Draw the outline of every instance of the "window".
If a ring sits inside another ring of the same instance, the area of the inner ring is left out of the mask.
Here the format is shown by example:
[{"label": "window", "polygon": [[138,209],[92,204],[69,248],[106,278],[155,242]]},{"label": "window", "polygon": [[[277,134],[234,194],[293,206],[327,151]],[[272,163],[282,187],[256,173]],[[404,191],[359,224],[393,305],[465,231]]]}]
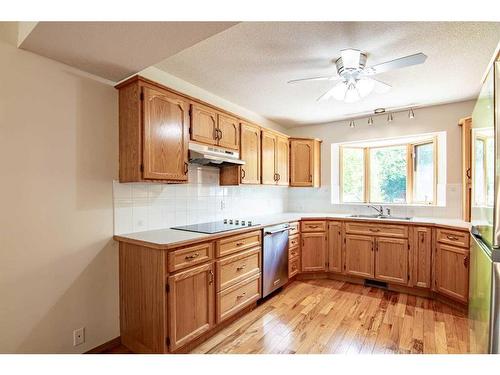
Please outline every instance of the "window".
[{"label": "window", "polygon": [[345,145],[340,147],[340,182],[341,202],[346,203],[374,203],[397,204],[436,204],[437,176],[436,145],[436,139],[433,138],[410,143],[381,145],[379,142],[361,147]]}]

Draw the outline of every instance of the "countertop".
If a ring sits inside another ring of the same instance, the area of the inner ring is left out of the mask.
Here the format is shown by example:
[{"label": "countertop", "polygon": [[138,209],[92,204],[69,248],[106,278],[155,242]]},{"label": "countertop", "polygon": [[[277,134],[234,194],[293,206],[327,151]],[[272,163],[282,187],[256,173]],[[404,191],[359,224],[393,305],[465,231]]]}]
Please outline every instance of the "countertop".
[{"label": "countertop", "polygon": [[114,236],[114,240],[141,245],[157,249],[167,249],[181,246],[190,243],[201,242],[207,240],[211,240],[231,235],[260,229],[266,226],[289,222],[297,221],[303,219],[316,219],[320,220],[329,219],[334,219],[354,221],[379,221],[385,223],[397,223],[417,225],[429,225],[466,230],[470,230],[470,223],[461,220],[453,219],[436,218],[414,217],[408,220],[365,218],[352,217],[348,214],[322,213],[297,213],[292,212],[285,213],[244,218],[260,224],[252,227],[244,227],[241,229],[217,233],[218,234],[206,234],[169,229],[169,228],[124,234]]}]

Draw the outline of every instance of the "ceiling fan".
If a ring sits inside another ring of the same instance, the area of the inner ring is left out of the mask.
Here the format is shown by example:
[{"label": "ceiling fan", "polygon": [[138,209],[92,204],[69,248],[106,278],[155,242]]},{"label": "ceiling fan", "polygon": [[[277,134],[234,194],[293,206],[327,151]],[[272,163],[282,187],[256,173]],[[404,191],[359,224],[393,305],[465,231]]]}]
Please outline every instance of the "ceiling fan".
[{"label": "ceiling fan", "polygon": [[357,49],[345,49],[341,51],[341,57],[336,60],[337,75],[332,76],[314,77],[287,81],[291,84],[308,81],[328,81],[337,82],[333,87],[318,98],[318,102],[333,98],[337,100],[342,100],[349,103],[357,101],[374,91],[377,93],[384,93],[390,90],[392,86],[371,77],[381,73],[424,63],[427,57],[424,53],[418,53],[371,66],[366,67],[367,54]]}]

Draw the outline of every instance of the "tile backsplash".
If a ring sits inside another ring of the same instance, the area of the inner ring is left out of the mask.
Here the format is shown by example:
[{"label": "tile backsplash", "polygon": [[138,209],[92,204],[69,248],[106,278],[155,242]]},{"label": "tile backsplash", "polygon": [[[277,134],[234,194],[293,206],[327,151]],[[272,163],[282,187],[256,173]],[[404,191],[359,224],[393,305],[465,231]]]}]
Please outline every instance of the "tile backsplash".
[{"label": "tile backsplash", "polygon": [[219,168],[200,166],[192,164],[189,167],[188,184],[123,183],[113,180],[114,222],[115,235],[155,229],[167,228],[175,226],[220,220],[224,218],[244,218],[258,215],[278,213],[286,211],[288,202],[288,188],[273,186],[219,186]]}]

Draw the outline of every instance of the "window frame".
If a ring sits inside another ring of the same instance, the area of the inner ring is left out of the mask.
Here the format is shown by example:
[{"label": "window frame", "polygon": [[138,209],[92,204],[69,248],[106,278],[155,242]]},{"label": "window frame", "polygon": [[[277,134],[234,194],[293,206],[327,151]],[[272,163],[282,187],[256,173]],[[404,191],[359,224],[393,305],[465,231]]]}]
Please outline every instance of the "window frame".
[{"label": "window frame", "polygon": [[[428,138],[413,142],[397,143],[385,145],[369,146],[364,147],[360,146],[345,144],[339,145],[339,193],[340,203],[345,204],[375,204],[398,205],[409,205],[413,204],[424,205],[437,205],[438,154],[438,146],[437,137],[433,136]],[[375,149],[395,147],[400,147],[405,145],[406,149],[407,170],[406,173],[406,203],[399,203],[376,202],[370,200],[370,150]],[[363,149],[364,165],[363,202],[352,202],[344,201],[343,170],[343,159],[344,149]],[[414,200],[415,164],[415,147],[427,144],[433,145],[433,200],[429,202],[423,202]]]}]

